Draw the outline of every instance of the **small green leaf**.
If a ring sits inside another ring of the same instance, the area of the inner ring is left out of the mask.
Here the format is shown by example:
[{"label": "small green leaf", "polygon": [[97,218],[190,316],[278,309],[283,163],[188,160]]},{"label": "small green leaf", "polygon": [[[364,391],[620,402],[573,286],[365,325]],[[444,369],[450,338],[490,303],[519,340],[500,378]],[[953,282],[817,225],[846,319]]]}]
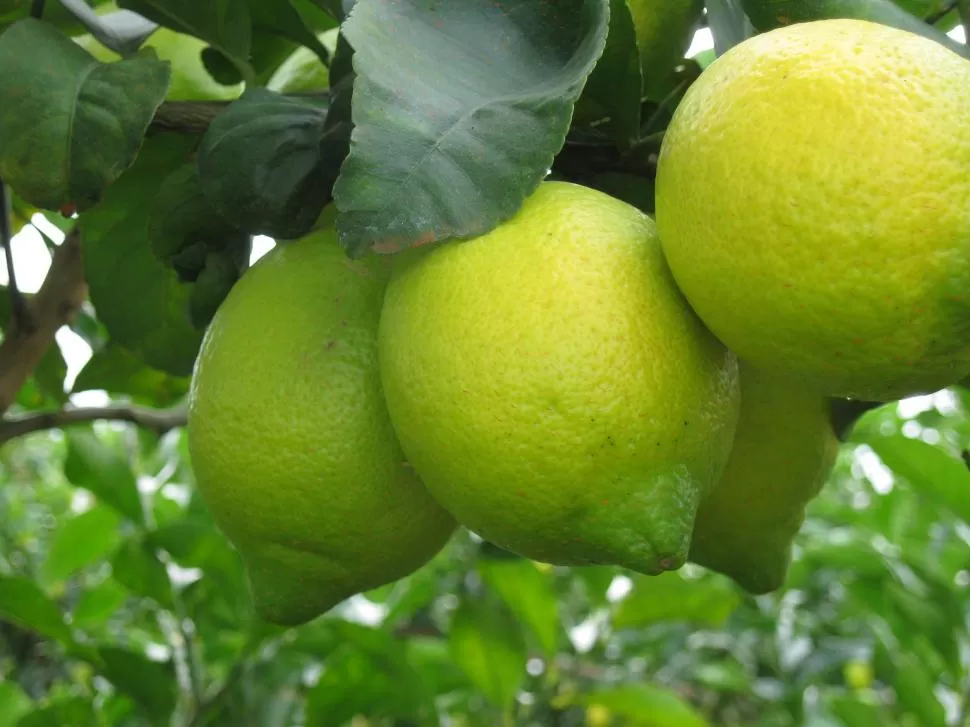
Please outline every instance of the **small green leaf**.
[{"label": "small green leaf", "polygon": [[429,2],[422,0],[359,0],[341,29],[354,49],[355,84],[352,98],[354,128],[350,150],[334,189],[341,242],[352,256],[370,249],[390,253],[421,243],[482,234],[512,215],[542,180],[565,139],[576,100],[603,49],[608,29],[608,4],[603,0],[520,0],[499,5],[472,0]]},{"label": "small green leaf", "polygon": [[511,705],[525,676],[526,650],[516,623],[505,611],[466,599],[459,607],[454,615],[449,633],[449,645],[453,660],[466,675],[493,703],[502,708],[506,708]]},{"label": "small green leaf", "polygon": [[16,727],[100,727],[92,702],[90,698],[78,697],[61,697],[25,715],[16,723]]},{"label": "small green leaf", "polygon": [[0,618],[9,620],[19,625],[67,645],[72,645],[74,640],[70,629],[66,623],[60,609],[34,582],[19,576],[0,576]]},{"label": "small green leaf", "polygon": [[0,681],[0,725],[16,725],[21,717],[32,709],[32,701],[24,691],[15,683],[7,681]]},{"label": "small green leaf", "polygon": [[589,705],[599,705],[605,707],[615,714],[628,719],[631,724],[653,727],[709,727],[709,722],[691,705],[671,690],[644,683],[624,686],[609,690],[598,691],[582,696],[582,703]]},{"label": "small green leaf", "polygon": [[160,663],[151,661],[142,655],[125,649],[113,647],[100,647],[99,652],[102,661],[101,674],[117,688],[130,697],[152,717],[159,720],[169,717],[175,704],[176,686],[173,669],[170,663]]},{"label": "small green leaf", "polygon": [[655,576],[637,576],[633,592],[619,604],[613,623],[616,628],[639,628],[663,621],[687,621],[714,627],[720,627],[741,603],[739,594],[728,579],[713,575],[695,580],[688,580],[675,571]]},{"label": "small green leaf", "polygon": [[187,135],[159,134],[147,140],[134,165],[107,193],[102,202],[81,216],[80,224],[84,232],[86,273],[91,297],[99,318],[115,341],[131,351],[148,365],[178,376],[190,375],[203,333],[192,327],[187,309],[191,286],[179,282],[175,272],[167,268],[153,254],[147,239],[150,209],[163,179],[186,161],[196,142]]},{"label": "small green leaf", "polygon": [[114,549],[120,540],[120,517],[115,511],[102,506],[98,506],[86,512],[60,522],[41,572],[43,580],[49,584],[66,579],[82,568],[104,557]]},{"label": "small green leaf", "polygon": [[944,450],[917,439],[910,439],[899,434],[890,436],[873,436],[864,440],[894,473],[904,478],[920,492],[950,509],[952,513],[970,524],[970,472],[964,462],[948,454]]},{"label": "small green leaf", "polygon": [[639,138],[641,115],[641,93],[642,81],[640,59],[633,19],[627,0],[611,0],[609,33],[605,48],[589,78],[576,109],[576,116],[605,117],[610,119],[609,126],[613,137],[619,147],[624,150],[629,149]]},{"label": "small green leaf", "polygon": [[0,36],[0,132],[0,174],[26,202],[53,210],[72,202],[83,210],[93,205],[135,159],[148,125],[166,93],[170,74],[169,66],[152,58],[138,58],[104,65],[50,25],[29,18],[18,22]]},{"label": "small green leaf", "polygon": [[199,154],[199,167],[206,196],[224,217],[253,232],[288,239],[300,237],[311,229],[326,203],[341,160],[330,158],[326,153],[324,129],[327,113],[320,107],[258,88],[248,91],[213,121],[203,139]]},{"label": "small green leaf", "polygon": [[324,64],[329,63],[329,54],[323,45],[290,0],[261,0],[250,5],[254,28],[267,31],[297,43],[312,50]]},{"label": "small green leaf", "polygon": [[531,629],[544,652],[551,657],[557,653],[561,632],[558,609],[558,599],[550,574],[541,572],[534,562],[525,559],[511,560],[493,560],[480,561],[479,569],[484,580],[505,602],[517,619]]},{"label": "small green leaf", "polygon": [[76,603],[72,612],[72,624],[79,628],[83,628],[100,625],[110,617],[124,604],[128,597],[128,592],[113,579],[108,579],[98,586],[83,593]]},{"label": "small green leaf", "polygon": [[196,0],[119,0],[118,6],[134,11],[159,24],[179,32],[194,36],[205,41],[227,58],[238,68],[244,79],[253,73],[248,61],[251,49],[252,31],[248,0],[207,0],[203,3]]},{"label": "small green leaf", "polygon": [[93,390],[103,390],[111,394],[131,396],[137,401],[162,406],[170,405],[187,393],[190,380],[186,377],[176,377],[148,366],[128,350],[117,344],[109,343],[96,351],[79,373],[74,383],[73,392]]},{"label": "small green leaf", "polygon": [[112,561],[112,573],[115,579],[133,594],[149,598],[164,607],[172,608],[171,585],[165,567],[159,560],[152,547],[147,543],[138,539],[131,539],[122,544]]},{"label": "small green leaf", "polygon": [[64,465],[64,474],[73,485],[89,490],[103,503],[111,506],[121,514],[139,524],[144,523],[144,516],[135,478],[129,460],[122,454],[101,441],[92,431],[85,429],[74,429],[65,432],[67,443],[67,454]]}]

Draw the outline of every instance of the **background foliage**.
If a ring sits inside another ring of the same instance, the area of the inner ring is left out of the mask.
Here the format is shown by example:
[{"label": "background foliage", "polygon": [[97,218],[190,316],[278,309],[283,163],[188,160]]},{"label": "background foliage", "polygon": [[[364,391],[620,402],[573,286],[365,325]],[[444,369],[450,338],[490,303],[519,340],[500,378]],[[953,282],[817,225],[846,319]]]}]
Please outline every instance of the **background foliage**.
[{"label": "background foliage", "polygon": [[[182,425],[188,378],[205,323],[249,261],[253,234],[296,237],[318,222],[327,202],[336,200],[341,239],[350,254],[393,250],[495,225],[546,174],[595,186],[652,212],[653,163],[670,113],[715,51],[672,62],[642,94],[636,30],[626,2],[520,0],[514,4],[365,0],[337,33],[350,3],[337,0],[48,2],[42,21],[27,19],[32,2],[0,0],[0,173],[13,188],[13,229],[43,240],[55,258],[48,279],[59,284],[25,299],[35,319],[74,289],[68,327],[92,352],[82,369],[70,372],[60,345],[47,346],[62,320],[28,330],[18,320],[18,296],[0,295],[0,395],[13,368],[4,357],[17,349],[35,359],[12,392],[0,428],[0,727],[93,726],[479,725],[925,727],[970,725],[970,470],[970,391],[961,387],[869,410],[850,430],[829,483],[810,509],[784,590],[753,599],[724,578],[693,567],[652,579],[605,567],[554,568],[514,557],[463,531],[430,565],[397,583],[352,599],[308,626],[281,630],[255,620],[239,560],[196,496]],[[943,0],[709,1],[699,24],[711,27],[717,52],[797,11],[867,17],[940,38],[959,23],[962,4]],[[444,44],[437,21],[462,41]],[[76,226],[83,230],[83,270],[77,254]],[[24,87],[46,90],[25,102]]]}]

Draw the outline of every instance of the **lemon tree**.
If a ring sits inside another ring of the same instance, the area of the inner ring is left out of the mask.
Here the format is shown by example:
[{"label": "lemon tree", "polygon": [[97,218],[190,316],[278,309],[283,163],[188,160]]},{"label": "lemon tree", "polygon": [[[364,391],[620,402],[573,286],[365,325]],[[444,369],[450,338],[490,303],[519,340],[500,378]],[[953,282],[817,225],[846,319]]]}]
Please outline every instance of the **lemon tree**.
[{"label": "lemon tree", "polygon": [[970,317],[968,313],[970,4],[953,0],[218,0],[0,0],[0,727],[88,726],[451,727],[967,727],[970,723],[968,528],[970,524]]}]

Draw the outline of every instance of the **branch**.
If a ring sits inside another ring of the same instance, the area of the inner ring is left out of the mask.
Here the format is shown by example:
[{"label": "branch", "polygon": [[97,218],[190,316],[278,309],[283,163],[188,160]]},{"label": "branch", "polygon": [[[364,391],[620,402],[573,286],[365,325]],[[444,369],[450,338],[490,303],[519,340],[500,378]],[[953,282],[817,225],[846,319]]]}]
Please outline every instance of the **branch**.
[{"label": "branch", "polygon": [[187,412],[184,405],[167,409],[155,409],[133,405],[115,405],[104,407],[78,408],[67,408],[55,411],[25,414],[0,420],[0,444],[29,433],[63,427],[68,425],[96,421],[123,421],[133,423],[160,435],[186,424]]},{"label": "branch", "polygon": [[[193,134],[203,134],[215,118],[230,105],[231,101],[166,101],[158,108],[150,126],[150,132],[173,132]],[[330,92],[317,92],[302,94],[291,94],[286,97],[298,100],[319,101],[328,97]]]},{"label": "branch", "polygon": [[82,254],[80,233],[76,227],[55,251],[50,269],[40,290],[24,305],[24,314],[20,320],[14,318],[0,346],[0,416],[10,407],[24,383],[35,369],[53,342],[55,333],[63,325],[71,321],[87,296]]}]

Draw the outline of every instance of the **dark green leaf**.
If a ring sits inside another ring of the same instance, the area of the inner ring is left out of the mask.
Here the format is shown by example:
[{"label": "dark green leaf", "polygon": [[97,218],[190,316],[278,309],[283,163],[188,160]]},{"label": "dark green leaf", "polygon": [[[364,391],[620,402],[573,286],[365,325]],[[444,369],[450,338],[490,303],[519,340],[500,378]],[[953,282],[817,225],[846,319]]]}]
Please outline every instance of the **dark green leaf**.
[{"label": "dark green leaf", "polygon": [[742,42],[753,34],[751,27],[742,4],[743,0],[706,0],[707,18],[714,40],[716,53],[721,56],[732,47]]},{"label": "dark green leaf", "polygon": [[300,237],[310,230],[327,201],[341,160],[327,157],[324,134],[325,112],[317,106],[288,98],[264,89],[253,89],[246,93],[215,119],[204,137],[199,155],[199,167],[206,196],[220,213],[250,231],[288,239]]},{"label": "dark green leaf", "polygon": [[496,560],[480,561],[479,569],[485,582],[503,599],[517,619],[531,629],[544,652],[551,657],[557,653],[561,631],[559,619],[557,595],[553,586],[551,573],[542,573],[533,562],[525,559],[511,560]]},{"label": "dark green leaf", "polygon": [[108,579],[98,586],[83,593],[74,607],[72,613],[72,624],[81,629],[101,624],[117,612],[120,607],[124,604],[128,597],[127,591],[114,580]]},{"label": "dark green leaf", "polygon": [[149,598],[164,607],[171,608],[171,585],[165,567],[158,559],[152,547],[147,543],[137,539],[130,539],[121,546],[112,561],[112,572],[115,579],[133,594]]},{"label": "dark green leaf", "polygon": [[917,439],[910,439],[900,434],[891,436],[872,436],[865,441],[893,472],[903,477],[922,493],[947,507],[958,517],[970,524],[970,472],[965,463],[939,448]]},{"label": "dark green leaf", "polygon": [[73,636],[58,606],[35,584],[26,578],[0,575],[0,619],[8,620],[67,645],[73,644]]},{"label": "dark green leaf", "polygon": [[104,557],[114,549],[120,540],[120,518],[116,512],[103,506],[98,506],[88,511],[60,522],[41,573],[44,580],[49,583],[64,580],[82,568]]},{"label": "dark green leaf", "polygon": [[577,118],[581,114],[590,118],[610,118],[609,126],[613,137],[621,149],[629,149],[639,138],[642,82],[639,52],[633,20],[627,0],[611,0],[609,35],[603,53],[590,76],[576,109]]},{"label": "dark green leaf", "polygon": [[484,233],[513,214],[544,177],[566,136],[575,102],[604,46],[609,21],[606,0],[526,0],[500,5],[470,0],[428,3],[421,0],[360,0],[342,28],[354,50],[357,77],[353,93],[354,137],[334,190],[341,242],[353,256],[372,249],[390,253],[417,244]]},{"label": "dark green leaf", "polygon": [[631,724],[644,725],[651,727],[708,727],[709,723],[697,710],[671,690],[644,683],[624,686],[615,689],[594,692],[583,696],[582,701],[588,705],[600,705],[608,709],[613,713],[629,719]]},{"label": "dark green leaf", "polygon": [[259,0],[249,4],[254,27],[259,30],[265,30],[295,42],[312,50],[324,64],[329,62],[329,55],[327,51],[290,0]]},{"label": "dark green leaf", "polygon": [[169,66],[155,59],[139,58],[103,65],[50,25],[29,18],[16,23],[0,37],[0,174],[24,200],[40,207],[55,209],[72,202],[82,210],[95,203],[135,158],[148,125],[166,93],[170,74]]},{"label": "dark green leaf", "polygon": [[119,0],[118,5],[134,11],[155,22],[179,32],[194,36],[205,41],[231,61],[244,79],[251,77],[253,72],[248,61],[251,49],[252,31],[248,0],[207,0],[203,3],[196,0]]},{"label": "dark green leaf", "polygon": [[174,671],[169,663],[164,664],[151,661],[141,654],[115,647],[102,647],[98,650],[102,660],[101,672],[103,676],[122,692],[128,695],[150,715],[156,719],[168,718],[175,704],[176,687]]},{"label": "dark green leaf", "polygon": [[15,683],[3,680],[0,684],[0,725],[16,725],[21,716],[29,712],[32,706],[32,701],[22,689]]},{"label": "dark green leaf", "polygon": [[144,516],[135,478],[129,460],[122,454],[100,440],[92,431],[83,429],[64,431],[67,442],[67,455],[64,465],[64,474],[73,485],[89,490],[103,503],[107,504],[129,519],[137,523],[144,523]]},{"label": "dark green leaf", "polygon": [[147,239],[149,211],[162,179],[184,163],[194,145],[192,138],[175,134],[155,135],[147,140],[135,164],[107,193],[101,203],[83,215],[80,222],[84,232],[86,273],[92,299],[99,317],[115,341],[127,348],[152,367],[180,376],[190,375],[202,335],[190,323],[188,309],[190,286],[180,283],[175,272],[165,267],[153,254]]},{"label": "dark green leaf", "polygon": [[687,621],[715,627],[721,626],[741,602],[740,596],[728,579],[718,576],[710,575],[701,579],[689,580],[681,576],[679,572],[669,572],[654,577],[639,576],[634,581],[634,590],[619,606],[614,617],[614,627],[619,628],[638,628],[664,621]]},{"label": "dark green leaf", "polygon": [[454,614],[449,633],[449,644],[453,660],[479,690],[498,707],[506,708],[511,705],[525,676],[526,652],[517,624],[504,611],[477,601],[465,600]]},{"label": "dark green leaf", "polygon": [[78,374],[73,387],[73,391],[103,390],[116,395],[125,395],[160,406],[172,404],[187,393],[189,384],[188,377],[176,377],[150,367],[126,349],[116,343],[110,343],[95,352]]},{"label": "dark green leaf", "polygon": [[90,698],[79,697],[65,697],[39,708],[22,717],[15,727],[99,727],[99,722]]}]

